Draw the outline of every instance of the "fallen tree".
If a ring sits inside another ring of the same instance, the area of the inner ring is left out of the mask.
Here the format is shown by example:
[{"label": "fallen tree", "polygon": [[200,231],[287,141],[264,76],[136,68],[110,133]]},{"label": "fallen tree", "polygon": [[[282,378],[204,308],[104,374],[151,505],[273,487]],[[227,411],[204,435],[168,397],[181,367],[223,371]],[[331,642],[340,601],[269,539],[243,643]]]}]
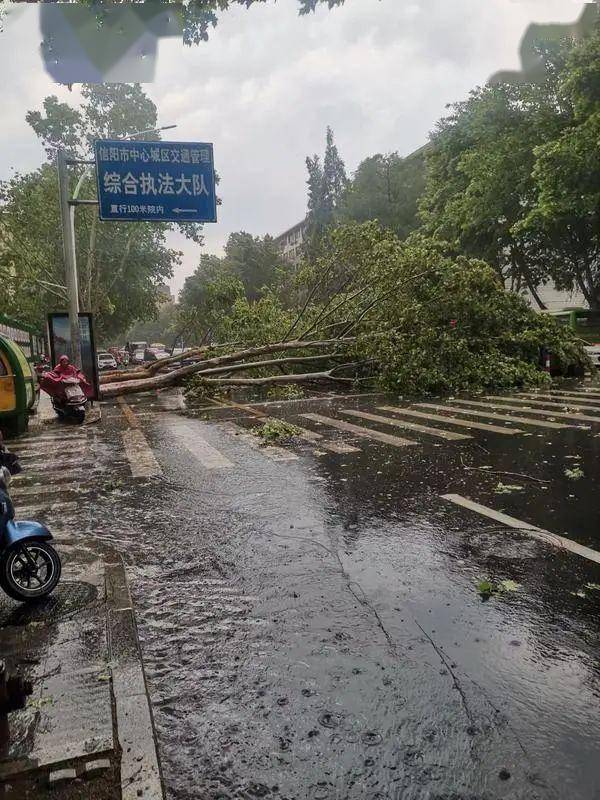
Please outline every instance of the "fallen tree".
[{"label": "fallen tree", "polygon": [[[372,379],[379,388],[416,395],[543,386],[550,380],[541,354],[551,350],[554,366],[565,374],[581,372],[588,363],[580,341],[548,315],[534,313],[521,296],[507,291],[492,268],[481,261],[456,255],[448,244],[416,234],[404,242],[372,222],[338,228],[331,237],[330,250],[308,269],[304,295],[298,299],[296,312],[271,290],[254,303],[239,297],[228,311],[222,311],[218,327],[213,314],[210,330],[219,341],[242,340],[249,345],[228,351],[226,346],[199,346],[184,356],[195,361],[167,372],[182,356],[169,357],[130,373],[106,376],[102,383],[103,398],[194,383],[187,395],[209,398],[229,389],[319,383],[348,385],[355,381]],[[307,371],[306,366],[318,364],[318,369]],[[198,340],[206,340],[200,330]]]},{"label": "fallen tree", "polygon": [[[187,378],[193,375],[208,376],[226,372],[264,368],[275,366],[280,362],[288,365],[305,362],[312,357],[303,356],[259,361],[249,361],[259,356],[292,350],[333,349],[333,351],[322,356],[319,360],[335,359],[341,355],[334,349],[346,346],[354,342],[354,338],[306,341],[296,340],[253,347],[199,361],[167,373],[159,373],[153,376],[121,381],[113,381],[102,385],[102,398],[108,398],[120,395],[179,385]],[[286,383],[285,378],[289,378],[288,383],[297,382],[295,375],[286,374],[254,379],[236,379],[238,383],[229,383],[229,385],[253,385],[253,381],[262,381],[261,385],[266,385],[270,382],[277,383]],[[339,380],[327,371],[319,373],[305,373],[320,377],[304,378],[304,380]],[[228,378],[212,379],[217,383],[225,383]]]}]

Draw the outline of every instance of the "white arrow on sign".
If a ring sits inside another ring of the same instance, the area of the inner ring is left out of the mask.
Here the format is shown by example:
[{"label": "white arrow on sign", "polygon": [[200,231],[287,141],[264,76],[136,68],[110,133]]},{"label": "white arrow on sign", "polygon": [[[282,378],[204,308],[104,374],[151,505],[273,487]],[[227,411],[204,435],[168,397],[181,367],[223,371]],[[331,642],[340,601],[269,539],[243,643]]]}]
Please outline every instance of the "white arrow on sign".
[{"label": "white arrow on sign", "polygon": [[179,208],[175,208],[174,207],[173,212],[177,214],[182,213],[193,213],[197,211],[197,209],[193,208],[189,209]]}]

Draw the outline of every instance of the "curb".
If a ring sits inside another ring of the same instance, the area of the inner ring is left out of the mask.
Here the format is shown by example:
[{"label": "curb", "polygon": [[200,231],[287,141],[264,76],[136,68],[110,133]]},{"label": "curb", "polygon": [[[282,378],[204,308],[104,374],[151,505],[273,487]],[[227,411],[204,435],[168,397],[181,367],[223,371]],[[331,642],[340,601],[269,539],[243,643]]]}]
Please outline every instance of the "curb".
[{"label": "curb", "polygon": [[116,712],[116,725],[118,740],[121,750],[121,784],[122,800],[165,800],[164,788],[157,746],[153,715],[148,693],[135,616],[123,560],[119,557],[115,560],[105,562],[105,579],[107,611],[107,634],[112,680],[113,699]]}]

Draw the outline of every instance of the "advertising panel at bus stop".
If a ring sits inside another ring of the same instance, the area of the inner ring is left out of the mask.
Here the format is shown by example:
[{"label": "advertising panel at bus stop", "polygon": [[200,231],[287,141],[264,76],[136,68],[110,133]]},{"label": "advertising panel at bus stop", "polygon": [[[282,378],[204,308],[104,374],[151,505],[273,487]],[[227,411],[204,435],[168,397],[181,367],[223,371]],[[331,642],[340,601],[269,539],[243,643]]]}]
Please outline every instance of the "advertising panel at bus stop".
[{"label": "advertising panel at bus stop", "polygon": [[97,140],[94,145],[98,187],[99,215],[101,220],[141,221],[216,222],[216,202],[213,146],[209,143],[188,143],[184,142]]}]

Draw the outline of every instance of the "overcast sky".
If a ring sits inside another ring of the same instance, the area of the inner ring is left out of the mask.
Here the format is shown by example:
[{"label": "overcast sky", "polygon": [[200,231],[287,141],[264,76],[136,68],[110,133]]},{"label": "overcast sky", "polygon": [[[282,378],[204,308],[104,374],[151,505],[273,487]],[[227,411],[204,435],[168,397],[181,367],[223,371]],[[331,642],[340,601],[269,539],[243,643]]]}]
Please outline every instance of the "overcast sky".
[{"label": "overcast sky", "polygon": [[[459,100],[498,69],[518,68],[518,44],[530,21],[575,21],[584,5],[577,0],[346,0],[346,6],[329,12],[325,8],[307,17],[298,17],[296,0],[269,1],[247,11],[239,7],[223,14],[208,43],[188,48],[175,38],[160,41],[154,82],[144,86],[158,107],[161,124],[177,123],[172,139],[214,141],[216,166],[221,176],[219,222],[205,227],[205,252],[219,253],[231,231],[246,230],[256,235],[277,234],[301,219],[306,211],[305,156],[323,150],[326,125],[331,125],[341,154],[351,172],[366,155],[397,150],[403,156],[423,144],[447,103]],[[0,63],[2,111],[0,130],[0,179],[39,166],[45,155],[24,118],[27,109],[39,108],[44,97],[52,93],[69,102],[77,102],[78,93],[53,83],[45,71],[40,53],[39,10],[32,4],[17,9],[0,38]],[[185,251],[184,262],[171,284],[176,291],[198,263],[199,247],[173,234],[172,245]]]}]

